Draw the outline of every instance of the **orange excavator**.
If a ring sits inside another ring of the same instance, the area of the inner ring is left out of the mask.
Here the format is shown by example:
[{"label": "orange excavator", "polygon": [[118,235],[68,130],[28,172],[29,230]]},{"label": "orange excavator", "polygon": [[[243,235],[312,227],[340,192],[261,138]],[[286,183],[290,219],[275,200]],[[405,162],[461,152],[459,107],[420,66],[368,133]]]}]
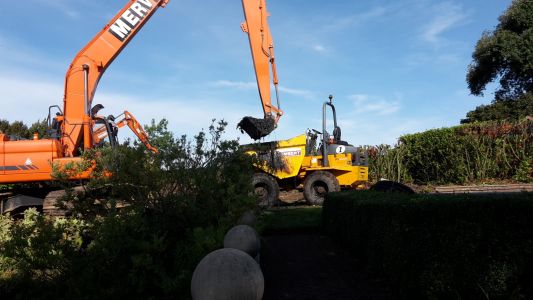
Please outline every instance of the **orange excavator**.
[{"label": "orange excavator", "polygon": [[[242,0],[243,8],[246,20],[241,25],[242,30],[248,34],[258,88],[261,101],[265,117],[261,119],[248,116],[242,119],[238,125],[241,130],[246,132],[252,139],[257,140],[268,135],[275,129],[280,118],[284,114],[280,107],[280,103],[278,87],[278,80],[275,62],[274,49],[273,41],[267,18],[269,14],[267,10],[265,0]],[[275,91],[277,106],[272,103],[271,95],[270,70],[272,73],[272,81]]]},{"label": "orange excavator", "polygon": [[[126,110],[119,119],[112,116],[105,117],[97,114],[104,107],[100,104],[92,105],[93,100],[98,83],[107,68],[156,11],[159,7],[165,7],[170,0],[131,0],[125,6],[75,57],[66,74],[63,107],[51,106],[48,114],[50,138],[41,138],[35,134],[33,140],[12,140],[6,135],[0,133],[0,185],[27,183],[40,183],[52,181],[52,165],[63,166],[81,161],[83,151],[108,144],[114,147],[117,143],[117,132],[120,127],[128,126],[146,146],[151,151],[158,152],[148,141],[148,136],[136,119]],[[18,209],[30,206],[41,206],[43,202],[43,192],[47,189],[37,189],[37,193],[13,195],[9,197],[0,198],[1,212],[14,212]],[[77,180],[90,178],[90,170],[75,176]],[[55,116],[51,117],[52,111],[56,112]]]},{"label": "orange excavator", "polygon": [[[64,167],[82,160],[81,155],[84,151],[105,145],[114,146],[118,144],[117,137],[118,129],[127,125],[151,152],[158,150],[149,143],[148,136],[136,119],[127,111],[117,117],[98,115],[99,111],[104,108],[101,104],[92,105],[93,100],[98,83],[104,72],[158,8],[166,6],[170,0],[130,0],[125,6],[75,57],[66,73],[63,107],[55,105],[50,107],[48,113],[50,138],[41,138],[36,134],[33,140],[12,140],[6,135],[0,133],[0,185],[35,183],[45,186],[54,179],[52,175],[52,166]],[[271,33],[267,21],[268,14],[264,0],[242,0],[246,21],[240,25],[242,30],[248,34],[259,92],[264,114],[263,120],[247,116],[237,125],[255,140],[267,135],[273,130],[283,113],[279,108],[278,83],[274,57],[274,50]],[[46,188],[38,188],[6,193],[0,192],[0,213],[8,212],[17,213],[28,207],[40,207],[47,204],[54,209],[49,196],[56,193]],[[271,95],[270,72],[278,101],[276,106],[272,104]],[[76,180],[89,179],[90,170],[69,179]]]}]

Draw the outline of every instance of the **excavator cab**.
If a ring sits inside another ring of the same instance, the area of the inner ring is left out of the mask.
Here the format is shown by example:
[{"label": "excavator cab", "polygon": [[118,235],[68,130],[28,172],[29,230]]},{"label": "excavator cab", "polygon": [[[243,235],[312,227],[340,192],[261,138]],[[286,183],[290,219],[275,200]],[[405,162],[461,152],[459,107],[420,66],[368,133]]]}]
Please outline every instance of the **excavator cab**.
[{"label": "excavator cab", "polygon": [[[62,110],[61,109],[58,105],[54,105],[49,107],[48,117],[47,118],[47,122],[48,126],[47,133],[52,139],[57,139],[61,138],[61,125],[63,114]],[[54,117],[52,119],[52,111],[54,108],[57,110]]]}]

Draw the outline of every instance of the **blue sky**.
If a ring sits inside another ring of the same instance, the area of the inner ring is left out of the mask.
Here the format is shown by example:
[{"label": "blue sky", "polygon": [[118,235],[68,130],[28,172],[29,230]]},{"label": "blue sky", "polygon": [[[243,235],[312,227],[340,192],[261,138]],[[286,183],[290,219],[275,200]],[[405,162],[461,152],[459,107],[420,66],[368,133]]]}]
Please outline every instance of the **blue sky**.
[{"label": "blue sky", "polygon": [[[282,108],[285,112],[277,130],[265,140],[286,139],[305,132],[307,128],[321,129],[321,107],[329,94],[333,94],[344,139],[356,145],[389,143],[393,144],[400,135],[435,128],[457,125],[467,112],[479,105],[490,103],[492,90],[488,90],[485,97],[470,96],[465,80],[466,72],[475,44],[484,30],[495,29],[498,17],[510,4],[512,0],[398,0],[394,1],[376,0],[359,1],[353,0],[267,0],[280,80]],[[209,125],[212,118],[223,118],[229,122],[227,138],[239,138],[243,143],[250,142],[249,138],[233,128],[244,115],[262,116],[247,37],[239,27],[244,18],[240,0],[171,0],[168,6],[159,10],[109,68],[101,80],[93,104],[100,103],[106,107],[105,114],[118,114],[125,109],[133,113],[141,123],[167,118],[173,131],[178,135],[186,134],[191,136]],[[65,72],[74,56],[128,1],[121,0],[27,0],[25,1],[0,1],[0,85],[1,98],[0,118],[30,122],[46,117],[48,105],[62,105]]]}]

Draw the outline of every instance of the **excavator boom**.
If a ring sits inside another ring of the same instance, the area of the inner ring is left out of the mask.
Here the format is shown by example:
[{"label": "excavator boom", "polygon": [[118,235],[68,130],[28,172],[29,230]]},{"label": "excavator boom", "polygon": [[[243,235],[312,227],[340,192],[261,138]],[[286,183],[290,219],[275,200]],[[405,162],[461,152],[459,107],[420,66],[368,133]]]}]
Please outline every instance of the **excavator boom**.
[{"label": "excavator boom", "polygon": [[[248,34],[258,89],[264,113],[264,118],[260,119],[251,117],[245,117],[237,126],[244,131],[253,139],[257,140],[271,133],[275,128],[284,111],[280,110],[278,87],[278,82],[274,52],[274,46],[272,37],[268,22],[268,13],[265,0],[242,0],[244,13],[246,21],[241,24],[242,30]],[[272,104],[271,93],[271,77],[276,93],[276,105]]]},{"label": "excavator boom", "polygon": [[[56,107],[59,111],[53,119],[49,116],[51,128],[50,138],[42,138],[35,136],[33,140],[19,140],[0,134],[0,184],[12,184],[31,182],[41,182],[53,180],[52,174],[52,165],[62,167],[82,161],[81,154],[84,150],[93,148],[104,142],[102,138],[109,137],[111,145],[116,145],[116,129],[128,125],[147,147],[152,151],[158,151],[148,143],[147,135],[139,124],[131,114],[127,113],[123,121],[113,126],[111,119],[95,115],[104,106],[100,105],[92,106],[92,101],[99,81],[104,72],[130,41],[146,23],[159,7],[164,7],[171,0],[130,0],[112,19],[74,58],[66,74],[64,96],[64,105],[62,109],[57,106],[51,106]],[[74,180],[90,178],[90,170],[68,179]]]},{"label": "excavator boom", "polygon": [[64,98],[64,114],[61,127],[62,137],[61,136],[65,157],[71,157],[79,155],[80,149],[88,149],[93,146],[92,135],[91,112],[92,102],[99,80],[107,68],[130,41],[146,23],[159,7],[164,7],[171,0],[130,0],[128,4],[78,53],[72,62],[66,74]]}]

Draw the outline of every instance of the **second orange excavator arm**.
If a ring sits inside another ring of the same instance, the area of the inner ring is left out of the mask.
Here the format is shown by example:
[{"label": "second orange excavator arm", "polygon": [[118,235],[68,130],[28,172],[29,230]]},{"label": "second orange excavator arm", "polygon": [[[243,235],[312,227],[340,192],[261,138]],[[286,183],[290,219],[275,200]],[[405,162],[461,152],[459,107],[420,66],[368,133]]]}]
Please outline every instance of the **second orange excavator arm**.
[{"label": "second orange excavator arm", "polygon": [[127,125],[138,138],[148,149],[154,153],[158,153],[158,149],[151,145],[149,141],[149,137],[148,135],[140,124],[135,118],[132,114],[127,111],[124,111],[122,119],[117,122],[117,127],[121,128]]},{"label": "second orange excavator arm", "polygon": [[[148,135],[142,126],[132,114],[125,110],[122,114],[116,117],[112,117],[105,118],[97,116],[96,118],[100,119],[102,122],[100,123],[110,123],[110,127],[104,124],[94,129],[93,134],[93,140],[95,144],[99,144],[104,140],[112,135],[111,140],[114,140],[116,143],[116,134],[115,129],[117,130],[126,126],[128,126],[141,142],[145,145],[147,149],[154,153],[158,153],[158,149],[151,145]],[[118,120],[118,118],[122,118]]]},{"label": "second orange excavator arm", "polygon": [[78,156],[80,148],[88,149],[92,147],[92,118],[91,105],[99,80],[107,68],[156,11],[160,7],[164,7],[171,0],[130,0],[126,6],[79,52],[72,62],[66,76],[64,98],[64,115],[61,119],[62,140],[64,155],[68,157]]},{"label": "second orange excavator arm", "polygon": [[[264,119],[258,119],[250,117],[246,117],[240,122],[238,126],[254,139],[258,139],[267,135],[275,128],[283,112],[280,108],[278,88],[278,80],[275,62],[274,47],[272,36],[268,22],[268,13],[265,0],[242,0],[244,13],[246,21],[241,24],[242,30],[248,34],[258,89],[264,113]],[[272,104],[271,89],[271,83],[275,87],[276,97],[276,105]]]}]

